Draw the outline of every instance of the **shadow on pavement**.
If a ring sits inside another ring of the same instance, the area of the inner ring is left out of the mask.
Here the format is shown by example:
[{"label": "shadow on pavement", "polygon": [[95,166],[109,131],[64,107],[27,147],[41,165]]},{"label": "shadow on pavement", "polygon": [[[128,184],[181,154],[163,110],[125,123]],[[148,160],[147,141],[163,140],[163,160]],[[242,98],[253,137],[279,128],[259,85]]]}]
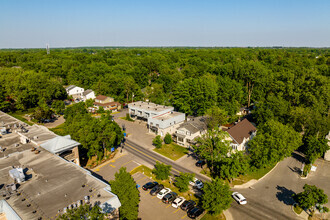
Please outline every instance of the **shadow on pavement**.
[{"label": "shadow on pavement", "polygon": [[280,191],[276,193],[276,195],[277,199],[287,205],[291,205],[294,204],[294,201],[292,197],[295,193],[294,191],[290,190],[285,187],[281,186],[277,186],[276,189]]},{"label": "shadow on pavement", "polygon": [[293,152],[292,155],[293,158],[302,163],[304,163],[305,162],[305,158],[303,156],[298,154],[299,153]]},{"label": "shadow on pavement", "polygon": [[291,168],[289,165],[288,167],[291,171],[299,174],[299,176],[302,172],[300,168],[298,167]]}]

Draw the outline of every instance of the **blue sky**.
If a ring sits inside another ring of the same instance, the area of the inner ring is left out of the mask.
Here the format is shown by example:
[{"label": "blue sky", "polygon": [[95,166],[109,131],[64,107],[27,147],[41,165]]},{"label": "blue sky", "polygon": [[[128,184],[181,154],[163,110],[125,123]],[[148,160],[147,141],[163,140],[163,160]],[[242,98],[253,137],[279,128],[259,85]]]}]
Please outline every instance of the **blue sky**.
[{"label": "blue sky", "polygon": [[49,43],[51,47],[106,46],[243,46],[293,46],[330,47],[330,0],[238,0],[234,1],[210,0],[165,0],[161,1],[153,0],[92,0],[88,1],[82,0],[0,0],[0,48],[40,48]]}]

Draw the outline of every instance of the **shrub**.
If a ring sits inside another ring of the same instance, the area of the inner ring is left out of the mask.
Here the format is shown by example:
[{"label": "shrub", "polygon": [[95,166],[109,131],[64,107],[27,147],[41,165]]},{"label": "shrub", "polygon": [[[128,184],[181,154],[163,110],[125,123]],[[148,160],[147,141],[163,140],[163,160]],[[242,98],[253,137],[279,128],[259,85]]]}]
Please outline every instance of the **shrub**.
[{"label": "shrub", "polygon": [[165,136],[164,140],[165,144],[169,144],[172,143],[172,138],[170,134],[168,132]]}]

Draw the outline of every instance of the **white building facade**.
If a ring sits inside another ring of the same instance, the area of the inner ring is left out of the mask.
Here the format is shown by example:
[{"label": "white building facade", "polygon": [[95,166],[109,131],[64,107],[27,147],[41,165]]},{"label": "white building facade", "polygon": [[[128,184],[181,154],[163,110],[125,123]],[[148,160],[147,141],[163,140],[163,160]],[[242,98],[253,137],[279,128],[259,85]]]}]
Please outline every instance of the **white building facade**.
[{"label": "white building facade", "polygon": [[154,133],[158,135],[164,136],[168,133],[173,134],[178,126],[183,123],[185,119],[185,113],[175,112],[174,107],[156,104],[148,102],[139,101],[132,103],[128,104],[129,111],[129,115],[133,118],[142,120],[147,121],[147,124],[149,131]]}]

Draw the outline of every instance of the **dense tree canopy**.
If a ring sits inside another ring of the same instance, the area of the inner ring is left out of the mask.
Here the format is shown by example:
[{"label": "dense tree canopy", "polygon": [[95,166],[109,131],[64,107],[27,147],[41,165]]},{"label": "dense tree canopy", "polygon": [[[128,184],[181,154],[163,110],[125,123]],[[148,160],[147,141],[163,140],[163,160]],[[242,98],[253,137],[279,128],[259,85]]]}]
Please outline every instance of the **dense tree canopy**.
[{"label": "dense tree canopy", "polygon": [[136,220],[138,216],[138,207],[140,199],[139,196],[139,192],[137,188],[136,189],[136,184],[130,173],[126,171],[126,167],[121,167],[118,172],[116,172],[115,176],[115,180],[110,181],[111,189],[112,192],[117,195],[121,203],[121,207],[119,209],[119,214],[120,220]]},{"label": "dense tree canopy", "polygon": [[330,49],[300,48],[283,48],[279,49],[269,48],[85,48],[83,49],[53,49],[49,55],[42,49],[20,50],[0,50],[0,109],[6,111],[25,110],[45,104],[50,105],[53,100],[62,100],[67,97],[63,86],[73,84],[88,89],[92,89],[98,94],[113,96],[117,101],[124,102],[146,99],[161,104],[166,104],[174,106],[176,110],[184,112],[189,115],[204,115],[207,110],[216,105],[234,118],[240,107],[251,106],[254,121],[260,126],[271,120],[277,121],[284,125],[289,125],[296,131],[304,135],[322,138],[330,131],[329,105],[330,101]]},{"label": "dense tree canopy", "polygon": [[204,193],[202,196],[202,207],[206,210],[207,210],[212,214],[216,215],[229,208],[232,201],[230,188],[228,184],[223,182],[221,179],[217,178],[212,180],[212,182],[205,182],[204,188],[203,189]]},{"label": "dense tree canopy", "polygon": [[263,126],[259,128],[257,135],[249,143],[249,151],[251,159],[253,166],[258,168],[265,167],[280,161],[286,157],[291,156],[292,152],[297,149],[302,143],[302,139],[301,135],[288,125],[284,125],[277,121],[273,120],[268,120]]}]

